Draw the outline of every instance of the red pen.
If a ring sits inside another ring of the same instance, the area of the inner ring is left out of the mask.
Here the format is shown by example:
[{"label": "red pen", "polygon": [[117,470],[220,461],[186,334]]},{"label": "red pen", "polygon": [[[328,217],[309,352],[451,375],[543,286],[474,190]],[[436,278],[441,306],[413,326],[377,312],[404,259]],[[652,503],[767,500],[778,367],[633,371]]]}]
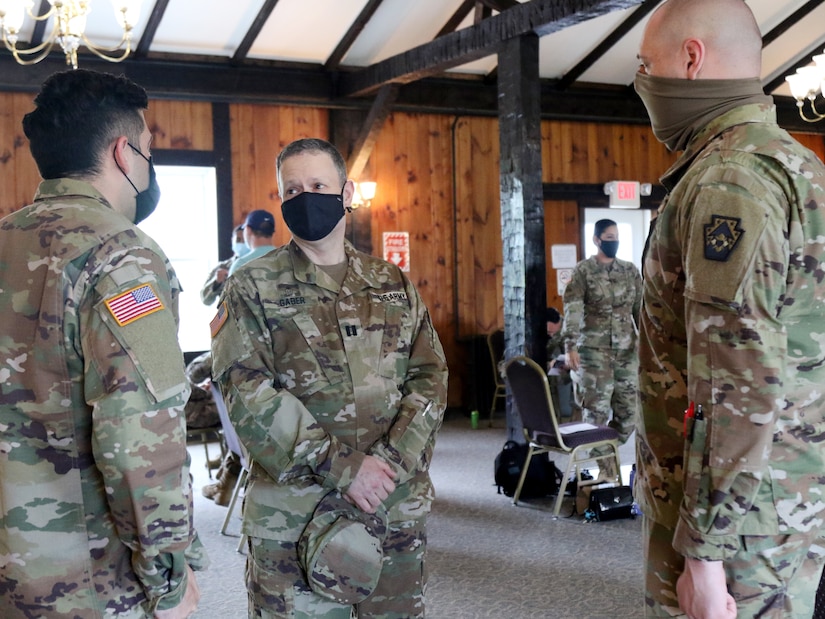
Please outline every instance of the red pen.
[{"label": "red pen", "polygon": [[690,401],[687,409],[685,410],[683,422],[683,434],[686,438],[688,434],[687,426],[689,419],[693,419],[695,416],[695,403],[692,401]]}]

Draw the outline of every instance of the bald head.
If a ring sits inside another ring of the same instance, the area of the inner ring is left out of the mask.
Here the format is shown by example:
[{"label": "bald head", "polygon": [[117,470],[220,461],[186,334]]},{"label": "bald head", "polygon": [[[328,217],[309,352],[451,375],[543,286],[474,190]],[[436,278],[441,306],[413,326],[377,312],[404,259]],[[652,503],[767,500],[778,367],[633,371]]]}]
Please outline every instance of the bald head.
[{"label": "bald head", "polygon": [[645,67],[651,75],[692,79],[739,79],[760,77],[762,41],[760,31],[751,10],[743,0],[667,0],[651,17],[646,29],[639,56],[644,63],[646,54],[660,59],[669,59],[663,65],[664,71],[659,73],[655,66]]}]

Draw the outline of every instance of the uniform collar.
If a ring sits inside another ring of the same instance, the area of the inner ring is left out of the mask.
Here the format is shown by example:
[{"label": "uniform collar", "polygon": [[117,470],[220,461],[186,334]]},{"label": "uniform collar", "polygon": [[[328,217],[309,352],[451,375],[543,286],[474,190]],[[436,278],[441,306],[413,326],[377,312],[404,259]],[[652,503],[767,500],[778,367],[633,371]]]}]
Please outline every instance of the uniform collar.
[{"label": "uniform collar", "polygon": [[103,205],[113,210],[113,208],[106,198],[89,182],[70,178],[55,178],[41,181],[37,189],[34,200],[36,202],[56,198],[73,196],[89,198],[99,202]]},{"label": "uniform collar", "polygon": [[347,294],[351,294],[360,290],[379,287],[385,278],[378,278],[364,263],[365,255],[354,248],[349,241],[344,240],[345,253],[348,264],[348,269],[343,283],[340,288],[323,270],[313,263],[292,239],[289,244],[289,251],[293,266],[293,270],[296,280],[309,284],[317,285],[332,292],[338,293],[342,289]]}]

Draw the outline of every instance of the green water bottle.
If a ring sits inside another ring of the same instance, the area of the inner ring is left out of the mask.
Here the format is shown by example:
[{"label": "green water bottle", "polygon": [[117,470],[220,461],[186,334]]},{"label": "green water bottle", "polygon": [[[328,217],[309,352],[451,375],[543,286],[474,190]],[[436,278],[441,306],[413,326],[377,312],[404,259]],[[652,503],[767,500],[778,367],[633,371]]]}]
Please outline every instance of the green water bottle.
[{"label": "green water bottle", "polygon": [[474,429],[478,429],[479,416],[479,412],[477,410],[473,410],[471,413],[471,428]]}]

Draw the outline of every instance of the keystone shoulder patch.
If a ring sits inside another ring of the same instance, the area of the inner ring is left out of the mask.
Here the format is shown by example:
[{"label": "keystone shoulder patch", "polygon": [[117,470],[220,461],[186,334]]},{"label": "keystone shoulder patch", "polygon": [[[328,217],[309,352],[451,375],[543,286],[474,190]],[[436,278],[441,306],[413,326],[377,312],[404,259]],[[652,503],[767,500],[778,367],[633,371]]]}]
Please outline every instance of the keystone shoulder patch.
[{"label": "keystone shoulder patch", "polygon": [[746,231],[740,226],[742,219],[714,214],[711,219],[711,223],[704,225],[704,255],[705,259],[726,262]]}]

